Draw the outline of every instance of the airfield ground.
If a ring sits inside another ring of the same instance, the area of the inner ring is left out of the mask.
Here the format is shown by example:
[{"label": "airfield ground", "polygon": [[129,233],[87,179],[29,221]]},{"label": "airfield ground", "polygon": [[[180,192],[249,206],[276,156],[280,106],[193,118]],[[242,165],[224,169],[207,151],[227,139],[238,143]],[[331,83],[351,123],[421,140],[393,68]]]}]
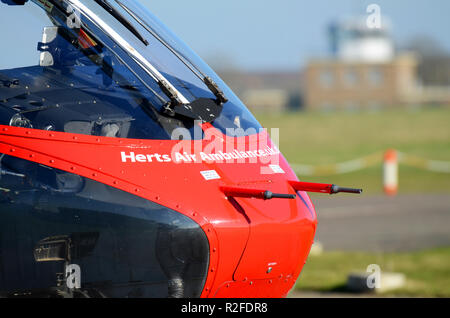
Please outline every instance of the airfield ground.
[{"label": "airfield ground", "polygon": [[345,286],[349,272],[365,272],[369,264],[378,264],[385,272],[399,272],[405,274],[407,283],[403,288],[384,295],[389,296],[450,297],[450,195],[424,195],[402,195],[392,198],[380,196],[372,196],[355,199],[348,197],[330,197],[314,200],[317,210],[319,223],[316,239],[323,245],[324,251],[321,255],[311,255],[292,295],[299,297],[374,296],[370,295],[347,294]]},{"label": "airfield ground", "polygon": [[424,194],[410,194],[393,197],[379,196],[356,197],[348,196],[329,196],[312,199],[317,211],[319,225],[316,236],[316,240],[322,243],[326,250],[365,251],[375,253],[388,252],[406,252],[441,247],[450,247],[450,195]]}]

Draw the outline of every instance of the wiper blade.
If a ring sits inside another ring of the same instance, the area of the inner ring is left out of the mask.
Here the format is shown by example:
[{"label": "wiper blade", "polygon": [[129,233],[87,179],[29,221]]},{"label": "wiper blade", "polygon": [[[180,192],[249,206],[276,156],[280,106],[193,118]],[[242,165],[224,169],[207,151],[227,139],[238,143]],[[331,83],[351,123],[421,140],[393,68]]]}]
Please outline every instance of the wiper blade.
[{"label": "wiper blade", "polygon": [[106,0],[94,0],[95,2],[103,8],[111,15],[115,18],[132,33],[143,43],[148,47],[149,43],[139,32],[125,17]]},{"label": "wiper blade", "polygon": [[221,104],[226,103],[228,100],[223,91],[219,87],[217,83],[210,77],[206,75],[200,70],[187,58],[182,54],[176,50],[156,33],[145,21],[123,3],[119,0],[114,1],[121,6],[128,14],[146,30],[172,53],[201,80],[216,97]]}]

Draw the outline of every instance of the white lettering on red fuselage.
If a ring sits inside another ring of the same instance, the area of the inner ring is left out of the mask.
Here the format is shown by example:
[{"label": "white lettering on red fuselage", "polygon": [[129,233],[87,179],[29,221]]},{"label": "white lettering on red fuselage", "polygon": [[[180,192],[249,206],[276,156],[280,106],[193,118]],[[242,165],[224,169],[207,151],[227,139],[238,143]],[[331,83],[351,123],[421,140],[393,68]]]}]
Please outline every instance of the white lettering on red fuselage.
[{"label": "white lettering on red fuselage", "polygon": [[121,152],[121,159],[122,163],[167,163],[171,162],[180,163],[191,163],[214,162],[228,162],[238,160],[242,160],[254,158],[262,158],[266,157],[277,156],[281,153],[279,151],[275,146],[274,148],[266,147],[265,149],[245,151],[241,151],[235,150],[231,152],[225,153],[221,151],[209,154],[201,151],[198,155],[194,154],[176,152],[171,154],[161,154],[157,153],[151,154],[141,154],[133,152]]},{"label": "white lettering on red fuselage", "polygon": [[140,154],[135,154],[133,151],[128,154],[124,152],[121,152],[121,156],[122,160],[123,163],[130,162],[136,163],[137,162],[143,163],[160,162],[171,162],[172,160],[169,155],[165,154],[166,155],[157,154],[159,153],[153,154],[146,154],[148,155]]}]

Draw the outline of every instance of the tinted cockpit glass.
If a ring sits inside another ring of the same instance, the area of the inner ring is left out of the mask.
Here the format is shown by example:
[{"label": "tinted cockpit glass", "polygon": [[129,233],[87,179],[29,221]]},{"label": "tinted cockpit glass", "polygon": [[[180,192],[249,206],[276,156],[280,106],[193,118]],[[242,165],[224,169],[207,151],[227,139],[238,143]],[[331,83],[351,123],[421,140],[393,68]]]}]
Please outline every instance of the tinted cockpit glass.
[{"label": "tinted cockpit glass", "polygon": [[[99,136],[142,139],[170,139],[175,128],[186,128],[193,131],[196,119],[207,121],[224,133],[229,129],[241,128],[240,131],[257,132],[260,126],[243,104],[217,75],[146,9],[136,1],[72,1],[50,0],[17,1],[21,6],[12,0],[2,0],[0,14],[0,32],[2,39],[0,66],[0,124]],[[204,79],[209,77],[226,99],[221,100],[213,85],[209,85]],[[208,113],[212,107],[215,113]]]},{"label": "tinted cockpit glass", "polygon": [[1,184],[0,195],[0,290],[0,297],[68,297],[67,283],[61,273],[65,272],[69,263],[78,265],[80,286],[72,297],[128,297],[133,298],[200,297],[206,280],[209,263],[209,243],[205,233],[197,223],[182,214],[155,203],[93,180],[36,163],[5,155],[0,155]]}]

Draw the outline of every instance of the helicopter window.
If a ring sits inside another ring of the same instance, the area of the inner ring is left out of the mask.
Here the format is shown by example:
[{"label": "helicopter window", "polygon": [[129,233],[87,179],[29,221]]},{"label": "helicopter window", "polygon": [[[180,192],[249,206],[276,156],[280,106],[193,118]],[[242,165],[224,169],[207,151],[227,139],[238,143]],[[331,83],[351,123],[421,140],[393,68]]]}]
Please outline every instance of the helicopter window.
[{"label": "helicopter window", "polygon": [[[6,35],[8,46],[1,52],[4,57],[0,63],[0,124],[112,137],[147,139],[170,139],[173,130],[181,127],[194,131],[194,119],[206,119],[225,134],[229,128],[254,128],[255,132],[260,126],[251,114],[220,78],[153,16],[135,1],[127,1],[126,6],[120,1],[80,1],[121,36],[155,68],[155,73],[150,73],[124,49],[120,47],[115,39],[97,24],[82,15],[80,27],[76,28],[68,23],[71,11],[65,1],[49,0],[52,10],[43,10],[38,0],[25,2],[25,5],[9,6],[2,5],[0,13],[0,32]],[[23,37],[13,37],[8,31],[11,21],[30,21],[25,30],[19,22]],[[173,113],[167,113],[167,105],[180,97],[187,101],[172,106]],[[179,93],[173,95],[166,85],[172,85]],[[105,10],[105,4],[113,9],[116,14],[111,14],[111,10]],[[41,34],[36,34],[36,30],[40,30]]]}]

